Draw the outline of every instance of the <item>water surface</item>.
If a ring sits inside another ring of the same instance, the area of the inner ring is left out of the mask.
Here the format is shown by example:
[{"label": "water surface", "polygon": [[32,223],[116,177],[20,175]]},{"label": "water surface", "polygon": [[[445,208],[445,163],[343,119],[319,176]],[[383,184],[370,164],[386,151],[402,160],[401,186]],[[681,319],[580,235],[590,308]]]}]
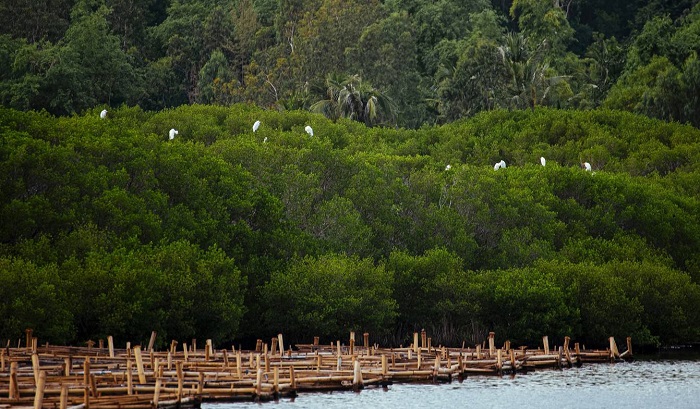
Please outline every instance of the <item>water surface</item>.
[{"label": "water surface", "polygon": [[580,368],[539,370],[513,376],[473,376],[447,384],[394,384],[385,389],[379,388],[368,388],[359,392],[303,393],[293,399],[287,398],[265,403],[219,403],[203,404],[201,409],[236,409],[247,408],[280,409],[287,408],[336,409],[354,407],[366,409],[373,408],[427,408],[470,407],[482,409],[511,407],[544,409],[623,408],[700,408],[700,360],[667,360],[663,359],[639,360],[633,362],[610,364],[586,364]]}]

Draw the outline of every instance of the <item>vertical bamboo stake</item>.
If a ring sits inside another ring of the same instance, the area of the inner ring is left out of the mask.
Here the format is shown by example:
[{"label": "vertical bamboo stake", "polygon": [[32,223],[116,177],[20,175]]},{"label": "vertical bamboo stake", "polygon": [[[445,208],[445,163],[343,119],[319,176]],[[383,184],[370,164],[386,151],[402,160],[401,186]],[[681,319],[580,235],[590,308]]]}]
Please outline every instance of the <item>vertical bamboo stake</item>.
[{"label": "vertical bamboo stake", "polygon": [[26,344],[25,344],[28,351],[31,351],[32,343],[32,334],[33,330],[29,328],[27,328],[26,330],[25,328],[26,340]]},{"label": "vertical bamboo stake", "polygon": [[32,337],[32,344],[31,349],[32,353],[36,353],[37,352],[38,342],[38,338],[36,337]]},{"label": "vertical bamboo stake", "polygon": [[129,395],[133,395],[133,373],[132,363],[131,359],[127,359],[126,369],[127,381],[127,394]]},{"label": "vertical bamboo stake", "polygon": [[180,402],[182,398],[183,390],[183,363],[178,361],[176,364],[177,380],[178,384],[177,389],[177,398],[178,402]]},{"label": "vertical bamboo stake", "polygon": [[0,372],[4,372],[5,370],[5,351],[4,349],[0,349]]},{"label": "vertical bamboo stake", "polygon": [[354,364],[353,379],[353,387],[356,388],[360,388],[363,386],[363,382],[361,368],[359,360],[356,360]]},{"label": "vertical bamboo stake", "polygon": [[350,339],[349,351],[350,355],[354,355],[354,347],[355,341],[354,339]]},{"label": "vertical bamboo stake", "polygon": [[141,347],[142,346],[138,345],[133,348],[135,357],[138,375],[139,380],[139,384],[146,384],[146,376],[145,376],[143,363],[141,351]]},{"label": "vertical bamboo stake", "polygon": [[628,355],[631,357],[633,355],[632,350],[632,338],[628,336],[626,340],[627,344],[627,349]]},{"label": "vertical bamboo stake", "polygon": [[[272,337],[271,339],[270,350],[270,354],[274,356],[275,355],[277,354],[278,341],[277,337]],[[281,351],[281,355],[283,355],[283,351]]]},{"label": "vertical bamboo stake", "polygon": [[61,385],[60,399],[59,404],[59,409],[66,409],[67,407],[68,393],[68,386],[66,385]]},{"label": "vertical bamboo stake", "polygon": [[262,388],[262,376],[263,372],[261,368],[258,368],[256,376],[256,392],[255,392],[257,396],[261,396]]},{"label": "vertical bamboo stake", "polygon": [[171,340],[170,352],[173,354],[177,353],[176,352],[176,348],[178,343],[179,342],[175,340]]},{"label": "vertical bamboo stake", "polygon": [[72,365],[72,359],[70,356],[64,358],[64,376],[69,376],[71,375]]},{"label": "vertical bamboo stake", "polygon": [[89,391],[90,387],[89,388],[90,374],[90,363],[89,358],[86,358],[84,362],[84,375],[83,379],[84,387],[84,408],[89,409],[89,402],[90,400],[89,395],[90,395]]},{"label": "vertical bamboo stake", "polygon": [[294,366],[290,366],[290,386],[292,390],[296,390],[296,383]]},{"label": "vertical bamboo stake", "polygon": [[426,348],[427,346],[427,333],[423,328],[421,331],[421,348]]},{"label": "vertical bamboo stake", "polygon": [[339,356],[337,358],[337,364],[336,371],[340,371],[342,366],[342,358],[343,357]]},{"label": "vertical bamboo stake", "polygon": [[34,409],[41,409],[43,402],[44,390],[46,379],[46,371],[40,371],[38,378],[38,382],[36,386],[36,389],[34,401]]},{"label": "vertical bamboo stake", "polygon": [[103,339],[99,339],[98,341],[99,349],[104,349],[104,341]]},{"label": "vertical bamboo stake", "polygon": [[279,393],[279,367],[275,367],[273,377],[274,375],[273,382],[274,392],[275,394]]},{"label": "vertical bamboo stake", "polygon": [[228,368],[229,366],[229,362],[227,349],[223,349],[224,364],[224,368]]},{"label": "vertical bamboo stake", "polygon": [[481,359],[481,345],[477,345],[476,348],[476,359]]},{"label": "vertical bamboo stake", "polygon": [[340,356],[342,355],[341,346],[341,344],[339,340],[337,340],[337,355]]},{"label": "vertical bamboo stake", "polygon": [[107,338],[108,343],[109,355],[110,358],[114,358],[114,351],[113,336],[109,335]]},{"label": "vertical bamboo stake", "polygon": [[547,355],[551,354],[550,353],[550,348],[547,335],[543,336],[544,354]]},{"label": "vertical bamboo stake", "polygon": [[516,362],[515,353],[513,349],[510,349],[509,351],[511,367],[511,369],[515,374],[516,368]]},{"label": "vertical bamboo stake", "polygon": [[197,349],[196,338],[193,338],[191,343],[192,351],[193,355],[196,355],[197,351]]},{"label": "vertical bamboo stake", "polygon": [[197,392],[200,397],[203,393],[204,380],[204,376],[203,372],[199,372],[198,375],[198,388]]},{"label": "vertical bamboo stake", "polygon": [[35,385],[37,385],[39,380],[39,376],[40,368],[39,358],[37,354],[33,353],[31,357],[33,373],[34,377]]},{"label": "vertical bamboo stake", "polygon": [[317,372],[320,372],[321,366],[321,356],[316,351],[316,368]]},{"label": "vertical bamboo stake", "polygon": [[239,380],[243,379],[242,378],[242,362],[241,351],[239,350],[237,351],[236,352],[236,359],[237,375]]},{"label": "vertical bamboo stake", "polygon": [[499,349],[497,351],[497,368],[499,375],[502,373],[502,351],[503,350]]},{"label": "vertical bamboo stake", "polygon": [[435,356],[435,360],[433,368],[433,378],[435,381],[438,375],[441,364],[440,354],[436,354]]},{"label": "vertical bamboo stake", "polygon": [[265,371],[266,373],[270,372],[270,367],[269,354],[266,353],[264,356],[264,363]]},{"label": "vertical bamboo stake", "polygon": [[96,385],[96,376],[95,374],[91,374],[90,377],[90,391],[92,396],[94,397],[98,397],[98,393]]},{"label": "vertical bamboo stake", "polygon": [[161,382],[161,378],[157,378],[155,384],[154,394],[153,399],[153,407],[156,408],[158,407],[159,398],[160,396]]},{"label": "vertical bamboo stake", "polygon": [[489,344],[489,353],[491,356],[495,354],[495,333],[493,332],[489,332],[489,336],[488,340]]},{"label": "vertical bamboo stake", "polygon": [[157,333],[156,331],[152,331],[148,346],[148,351],[152,352],[154,347],[154,344],[156,339]]},{"label": "vertical bamboo stake", "polygon": [[387,356],[384,354],[382,354],[381,359],[382,371],[382,375],[385,376],[386,376],[388,372],[387,363]]},{"label": "vertical bamboo stake", "polygon": [[131,358],[131,343],[129,342],[126,343],[127,358]]},{"label": "vertical bamboo stake", "polygon": [[363,334],[363,345],[364,347],[369,349],[370,345],[369,344],[369,334],[370,333],[366,332],[364,333]]},{"label": "vertical bamboo stake", "polygon": [[282,333],[278,333],[280,334],[277,334],[277,343],[279,344],[280,350],[280,358],[284,356],[284,338],[282,337]]},{"label": "vertical bamboo stake", "polygon": [[210,359],[210,350],[211,340],[209,339],[206,340],[205,349],[205,360],[207,363]]},{"label": "vertical bamboo stake", "polygon": [[416,354],[417,353],[419,349],[418,338],[418,332],[414,332],[413,350]]},{"label": "vertical bamboo stake", "polygon": [[169,372],[172,368],[172,354],[169,350],[167,357],[167,369]]},{"label": "vertical bamboo stake", "polygon": [[183,343],[183,350],[184,358],[184,362],[188,362],[188,352],[187,343]]},{"label": "vertical bamboo stake", "polygon": [[10,362],[10,374],[9,391],[8,395],[9,399],[19,399],[20,396],[17,379],[18,362]]},{"label": "vertical bamboo stake", "polygon": [[420,348],[417,353],[417,370],[420,370],[422,363],[422,351]]}]

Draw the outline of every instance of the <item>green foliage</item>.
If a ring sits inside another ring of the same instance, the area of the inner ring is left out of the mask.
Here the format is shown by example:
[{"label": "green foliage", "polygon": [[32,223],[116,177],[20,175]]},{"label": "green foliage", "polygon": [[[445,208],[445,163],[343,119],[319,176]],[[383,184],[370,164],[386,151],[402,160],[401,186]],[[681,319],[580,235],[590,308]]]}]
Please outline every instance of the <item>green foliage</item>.
[{"label": "green foliage", "polygon": [[[336,340],[348,331],[367,331],[394,345],[405,343],[415,330],[426,329],[438,344],[480,343],[491,329],[518,343],[536,344],[544,333],[558,340],[567,335],[593,346],[612,336],[634,336],[635,342],[654,345],[698,340],[699,317],[695,310],[700,279],[699,131],[694,127],[654,120],[626,112],[602,110],[578,111],[540,108],[524,111],[489,111],[449,125],[411,130],[372,128],[340,117],[336,122],[306,111],[274,112],[240,104],[231,106],[193,105],[151,113],[135,108],[110,109],[106,119],[99,118],[99,109],[68,117],[0,108],[0,171],[9,176],[0,181],[0,269],[2,289],[21,287],[23,292],[2,293],[3,336],[11,339],[29,325],[50,342],[76,342],[112,335],[121,341],[140,341],[155,329],[164,340],[204,336],[223,342],[284,333],[296,341],[308,341],[309,332]],[[505,160],[508,167],[494,171],[493,163]],[[180,131],[174,140],[167,138],[171,127]],[[593,172],[582,170],[581,162],[590,162]],[[306,124],[315,128],[313,138],[304,131]],[[251,128],[256,119],[262,123],[255,133]]]},{"label": "green foliage", "polygon": [[372,260],[331,254],[316,258],[308,258],[292,261],[285,270],[273,273],[270,281],[262,290],[267,309],[265,319],[268,333],[280,330],[294,340],[303,340],[311,334],[319,334],[332,339],[343,336],[350,331],[368,331],[381,336],[392,327],[396,306],[392,294],[393,275],[382,266],[375,266]]}]

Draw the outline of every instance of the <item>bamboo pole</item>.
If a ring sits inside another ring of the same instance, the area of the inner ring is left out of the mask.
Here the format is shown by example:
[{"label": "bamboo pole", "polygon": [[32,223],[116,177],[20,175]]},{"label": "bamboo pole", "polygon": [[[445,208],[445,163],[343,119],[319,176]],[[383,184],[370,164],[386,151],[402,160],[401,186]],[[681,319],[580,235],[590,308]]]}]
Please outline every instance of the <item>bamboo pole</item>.
[{"label": "bamboo pole", "polygon": [[161,383],[161,378],[157,378],[155,384],[155,388],[153,398],[153,407],[156,408],[158,407],[160,395]]},{"label": "bamboo pole", "polygon": [[279,343],[280,351],[280,357],[283,357],[284,355],[284,340],[282,336],[282,333],[278,333],[280,334],[277,334],[277,342]]},{"label": "bamboo pole", "polygon": [[488,342],[489,344],[489,353],[492,357],[495,353],[495,333],[493,332],[489,332]]},{"label": "bamboo pole", "polygon": [[141,351],[141,347],[142,346],[138,345],[133,348],[136,362],[138,376],[139,380],[139,384],[146,384],[146,378],[145,374]]},{"label": "bamboo pole", "polygon": [[154,351],[153,350],[157,334],[157,332],[156,331],[152,331],[149,342],[147,350],[150,352]]},{"label": "bamboo pole", "polygon": [[89,391],[90,387],[89,385],[90,379],[90,363],[89,358],[86,358],[84,362],[83,368],[84,374],[83,373],[84,396],[84,408],[89,409],[90,405],[90,395]]},{"label": "bamboo pole", "polygon": [[17,378],[18,364],[17,362],[10,362],[10,372],[9,391],[8,395],[9,399],[19,399],[20,395],[19,390]]},{"label": "bamboo pole", "polygon": [[35,385],[37,385],[39,381],[40,365],[39,358],[37,354],[33,353],[31,357],[32,365],[33,372]]},{"label": "bamboo pole", "polygon": [[382,374],[383,376],[387,376],[388,371],[387,364],[387,356],[384,354],[382,354],[381,357]]},{"label": "bamboo pole", "polygon": [[43,404],[44,392],[45,385],[46,381],[46,372],[41,370],[38,377],[38,381],[36,387],[36,391],[34,401],[34,409],[41,409]]},{"label": "bamboo pole", "polygon": [[127,359],[126,369],[127,385],[127,394],[132,396],[133,392],[133,374],[132,363],[131,359]]},{"label": "bamboo pole", "polygon": [[110,334],[107,338],[108,343],[109,355],[110,358],[114,358],[114,349],[113,338]]},{"label": "bamboo pole", "polygon": [[68,386],[66,385],[61,385],[61,389],[59,401],[59,409],[65,409],[67,408],[68,394]]},{"label": "bamboo pole", "polygon": [[188,362],[188,352],[187,343],[183,343],[183,350],[184,362]]},{"label": "bamboo pole", "polygon": [[545,355],[549,355],[550,353],[550,348],[547,335],[543,336],[544,353]]}]

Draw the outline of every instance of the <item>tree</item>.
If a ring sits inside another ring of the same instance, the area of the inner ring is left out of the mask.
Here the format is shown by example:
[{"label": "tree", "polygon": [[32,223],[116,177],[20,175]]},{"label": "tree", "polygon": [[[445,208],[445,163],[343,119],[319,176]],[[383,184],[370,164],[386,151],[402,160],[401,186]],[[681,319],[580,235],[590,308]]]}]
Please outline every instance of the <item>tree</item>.
[{"label": "tree", "polygon": [[317,102],[310,107],[310,111],[324,114],[329,118],[335,120],[341,117],[364,123],[368,126],[377,125],[387,125],[394,121],[396,108],[394,102],[386,95],[361,79],[358,75],[344,76],[337,76],[329,75],[326,79],[326,98]]}]

